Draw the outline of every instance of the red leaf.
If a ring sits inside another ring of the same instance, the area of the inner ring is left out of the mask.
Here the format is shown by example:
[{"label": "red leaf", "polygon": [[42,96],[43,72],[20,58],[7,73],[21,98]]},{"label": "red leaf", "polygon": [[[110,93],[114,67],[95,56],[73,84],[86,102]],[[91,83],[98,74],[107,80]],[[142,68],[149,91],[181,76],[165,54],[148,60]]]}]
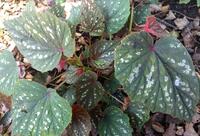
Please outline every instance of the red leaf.
[{"label": "red leaf", "polygon": [[162,28],[158,22],[156,21],[156,17],[154,16],[149,16],[146,18],[146,22],[144,27],[144,31],[145,31],[155,36],[160,37],[161,37],[166,34],[165,30],[163,29]]},{"label": "red leaf", "polygon": [[57,67],[57,68],[59,72],[64,69],[65,69],[66,64],[66,60],[65,59],[61,59]]},{"label": "red leaf", "polygon": [[81,76],[84,72],[83,68],[78,68],[76,71],[76,75]]}]

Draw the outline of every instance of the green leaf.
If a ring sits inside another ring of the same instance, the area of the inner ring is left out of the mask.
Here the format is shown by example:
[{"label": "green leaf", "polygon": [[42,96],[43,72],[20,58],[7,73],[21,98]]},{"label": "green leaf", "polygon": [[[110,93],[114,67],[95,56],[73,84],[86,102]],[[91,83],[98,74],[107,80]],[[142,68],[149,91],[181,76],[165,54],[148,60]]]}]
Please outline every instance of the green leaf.
[{"label": "green leaf", "polygon": [[117,89],[121,87],[121,85],[119,81],[113,76],[112,78],[111,76],[111,78],[104,81],[103,86],[105,89],[107,91],[113,94],[114,93],[115,93]]},{"label": "green leaf", "polygon": [[138,101],[142,103],[147,107],[149,111],[154,111],[165,112],[181,118],[187,119],[191,117],[199,96],[199,87],[198,82],[192,62],[192,61],[187,51],[183,46],[180,41],[173,37],[168,36],[164,37],[157,41],[153,45],[153,39],[148,33],[144,32],[138,33],[133,33],[124,38],[120,47],[116,49],[115,60],[115,76],[121,83],[124,87],[128,94],[131,98],[133,102]]},{"label": "green leaf", "polygon": [[6,94],[6,95],[10,95],[14,93],[14,87],[18,79],[18,68],[14,58],[11,52],[10,52],[6,50],[5,50],[0,53],[0,92]]},{"label": "green leaf", "polygon": [[92,128],[91,122],[91,118],[87,111],[79,105],[73,105],[72,110],[73,108],[72,123],[68,126],[67,130],[67,134],[70,136],[89,136],[89,134]]},{"label": "green leaf", "polygon": [[73,86],[71,86],[67,88],[66,93],[64,93],[62,97],[69,101],[69,102],[72,106],[74,102],[75,104],[76,98],[76,88]]},{"label": "green leaf", "polygon": [[97,5],[99,6],[102,11],[102,12],[105,17],[106,29],[105,31],[110,34],[113,34],[118,32],[124,25],[126,23],[130,13],[130,0],[100,0],[96,0]]},{"label": "green leaf", "polygon": [[148,0],[146,1],[148,2],[144,1],[145,3],[154,4],[159,4],[159,1],[157,0]]},{"label": "green leaf", "polygon": [[104,21],[105,21],[103,14],[102,14],[100,9],[99,8],[95,3],[93,0],[83,0],[82,3],[82,7],[83,5],[82,9],[83,9],[81,13],[82,17],[81,15],[81,30],[85,32],[88,32],[90,35],[95,36],[101,36],[103,34],[105,27]]},{"label": "green leaf", "polygon": [[147,111],[147,108],[142,103],[138,102],[132,102],[130,103],[129,104],[129,105],[126,111],[127,114],[128,112],[129,117],[141,128],[144,124],[147,120],[148,122],[149,116],[149,111]]},{"label": "green leaf", "polygon": [[115,99],[109,95],[107,95],[110,94],[121,101],[125,100],[124,99],[124,95],[117,89],[121,88],[121,85],[119,81],[113,76],[111,77],[109,78],[111,79],[105,79],[103,83],[103,86],[106,92],[108,92],[108,93],[109,94],[105,94],[104,95],[101,101],[103,101],[107,103],[107,105],[115,105],[119,106],[122,104],[120,103]]},{"label": "green leaf", "polygon": [[65,73],[66,81],[66,83],[70,84],[74,84],[79,78],[79,74],[78,76],[77,71],[79,69],[81,69],[75,66],[70,65]]},{"label": "green leaf", "polygon": [[182,4],[186,4],[190,2],[190,0],[179,0],[179,3]]},{"label": "green leaf", "polygon": [[65,4],[66,20],[72,25],[78,25],[80,23],[81,19],[81,15],[83,8],[83,6],[81,1],[78,1],[74,2],[66,2]]},{"label": "green leaf", "polygon": [[132,128],[130,127],[129,120],[128,116],[125,114],[118,108],[114,106],[111,106],[106,109],[105,109],[104,113],[105,115],[103,119],[99,122],[98,127],[99,132],[100,136],[132,136]]},{"label": "green leaf", "polygon": [[150,10],[150,4],[141,4],[143,5],[138,5],[134,10],[134,18],[133,18],[135,23],[138,24],[144,24],[146,21],[146,17],[151,15]]},{"label": "green leaf", "polygon": [[200,7],[200,0],[197,0],[197,6]]},{"label": "green leaf", "polygon": [[64,130],[66,126],[70,123],[72,115],[72,113],[70,105],[67,100],[66,100],[58,95],[54,89],[48,88],[48,89],[41,85],[35,82],[25,80],[21,80],[23,81],[20,81],[16,88],[17,93],[14,97],[13,108],[13,116],[12,114],[13,120],[12,125],[13,131],[13,135],[36,136],[46,135],[50,135],[59,136]]},{"label": "green leaf", "polygon": [[67,1],[65,0],[54,0],[56,4],[62,4]]},{"label": "green leaf", "polygon": [[102,69],[108,68],[110,64],[114,61],[114,49],[117,47],[118,43],[117,41],[109,41],[103,40],[105,41],[99,41],[94,44],[90,50],[91,56],[90,54],[91,60],[91,65],[97,68]]},{"label": "green leaf", "polygon": [[60,5],[55,5],[48,10],[48,11],[53,14],[57,16],[58,17],[64,17],[65,14],[64,7]]},{"label": "green leaf", "polygon": [[36,5],[35,7],[36,3],[34,0],[31,0],[27,2],[25,7],[24,12],[21,13],[30,12],[35,12],[36,10]]},{"label": "green leaf", "polygon": [[70,57],[74,52],[75,48],[74,44],[74,40],[71,38],[71,34],[70,29],[66,23],[62,21],[52,14],[47,12],[38,13],[32,12],[25,12],[22,16],[15,19],[6,21],[5,24],[6,27],[11,34],[14,41],[15,41],[18,48],[21,53],[29,60],[32,65],[32,67],[38,70],[38,71],[45,72],[51,70],[57,66],[61,57],[61,56],[63,52],[65,56]]},{"label": "green leaf", "polygon": [[97,104],[101,99],[104,93],[104,89],[99,81],[97,81],[97,77],[96,73],[89,71],[85,73],[84,73],[75,84],[76,88],[76,92],[77,100],[79,104],[84,106],[86,109],[90,109],[96,106]]},{"label": "green leaf", "polygon": [[10,114],[12,114],[10,110],[5,113],[6,114],[2,113],[4,114],[2,118],[1,116],[0,122],[0,125],[7,126],[11,123],[12,119],[12,115]]}]

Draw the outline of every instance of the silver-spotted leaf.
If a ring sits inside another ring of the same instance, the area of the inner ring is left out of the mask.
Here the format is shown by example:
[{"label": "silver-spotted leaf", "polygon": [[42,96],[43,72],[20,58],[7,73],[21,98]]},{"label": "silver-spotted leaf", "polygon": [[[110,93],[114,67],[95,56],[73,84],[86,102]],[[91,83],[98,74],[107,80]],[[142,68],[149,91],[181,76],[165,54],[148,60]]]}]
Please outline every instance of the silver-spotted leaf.
[{"label": "silver-spotted leaf", "polygon": [[75,103],[76,99],[76,88],[74,86],[71,86],[67,87],[66,91],[65,89],[66,93],[64,93],[62,97],[66,99],[67,101],[68,99],[68,102],[72,105]]},{"label": "silver-spotted leaf", "polygon": [[14,58],[11,52],[10,52],[6,50],[5,50],[1,52],[0,53],[0,92],[6,94],[6,95],[10,95],[14,93],[14,87],[18,79],[18,68]]},{"label": "silver-spotted leaf", "polygon": [[65,74],[66,78],[66,83],[70,84],[74,84],[79,78],[80,77],[77,72],[78,72],[79,69],[82,69],[75,66],[70,65],[67,70]]},{"label": "silver-spotted leaf", "polygon": [[81,13],[83,9],[82,1],[70,2],[72,1],[67,1],[65,4],[65,9],[66,19],[68,22],[69,23],[72,25],[78,25],[80,23],[81,19]]},{"label": "silver-spotted leaf", "polygon": [[91,56],[90,55],[91,59],[91,65],[97,68],[102,69],[108,68],[110,64],[114,61],[114,49],[117,47],[118,43],[117,41],[99,41],[95,43],[90,50]]},{"label": "silver-spotted leaf", "polygon": [[95,36],[101,36],[103,34],[105,27],[104,21],[105,21],[104,17],[101,11],[94,1],[95,0],[83,0],[82,3],[83,7],[81,8],[83,9],[81,13],[81,29],[82,31],[90,33],[90,35]]},{"label": "silver-spotted leaf", "polygon": [[104,114],[105,114],[103,119],[99,122],[98,127],[99,132],[100,136],[132,136],[132,129],[130,125],[128,116],[122,112],[119,108],[114,106],[111,106],[106,109],[105,108]]},{"label": "silver-spotted leaf", "polygon": [[97,77],[96,73],[89,71],[87,72],[86,72],[80,77],[76,83],[76,90],[77,102],[81,105],[87,109],[90,109],[96,106],[97,104],[101,99],[104,93],[104,89],[99,81],[97,81]]},{"label": "silver-spotted leaf", "polygon": [[110,34],[113,34],[119,31],[124,25],[126,23],[130,13],[130,0],[95,0],[97,4],[100,8],[102,12],[105,17],[105,21],[106,27],[105,31]]},{"label": "silver-spotted leaf", "polygon": [[49,12],[50,12],[58,17],[64,17],[65,15],[64,7],[60,5],[56,5],[52,6],[49,10]]},{"label": "silver-spotted leaf", "polygon": [[14,95],[13,99],[13,116],[12,114],[13,120],[12,125],[13,131],[13,135],[33,136],[50,135],[59,136],[64,130],[66,126],[70,123],[72,115],[71,107],[67,100],[66,100],[58,95],[54,89],[48,88],[48,89],[41,85],[33,81],[21,80],[18,84],[16,88],[16,90],[18,93]]},{"label": "silver-spotted leaf", "polygon": [[38,71],[45,72],[51,70],[57,66],[61,57],[62,53],[67,57],[71,56],[74,52],[75,48],[74,44],[74,40],[71,38],[71,34],[70,29],[67,24],[67,23],[61,20],[52,14],[48,12],[37,13],[33,12],[25,12],[22,17],[14,18],[16,19],[6,21],[5,24],[6,27],[11,34],[12,37],[21,53],[29,60],[32,65],[32,67],[38,70]]},{"label": "silver-spotted leaf", "polygon": [[73,105],[72,110],[72,121],[70,125],[68,126],[67,130],[67,134],[70,136],[89,136],[90,132],[92,128],[91,122],[91,118],[89,114],[84,108],[79,105],[75,104],[77,105]]},{"label": "silver-spotted leaf", "polygon": [[25,8],[23,13],[22,11],[22,14],[26,12],[35,12],[36,10],[36,8],[35,3],[36,5],[35,1],[31,0],[27,2]]},{"label": "silver-spotted leaf", "polygon": [[67,1],[65,0],[51,0],[56,2],[54,3],[56,4],[60,4],[61,5],[65,2]]},{"label": "silver-spotted leaf", "polygon": [[127,114],[129,115],[130,119],[136,123],[138,123],[136,124],[140,127],[142,127],[146,121],[148,121],[149,117],[150,112],[149,114],[149,112],[143,103],[137,102],[133,102],[129,103],[129,105],[126,111]]},{"label": "silver-spotted leaf", "polygon": [[138,5],[134,10],[134,19],[133,17],[134,20],[133,21],[137,24],[144,24],[146,20],[146,17],[151,15],[150,8],[150,4],[141,4],[143,5]]},{"label": "silver-spotted leaf", "polygon": [[132,33],[122,40],[121,46],[116,50],[115,59],[115,76],[121,83],[124,87],[126,91],[131,98],[133,102],[138,101],[142,102],[147,107],[149,111],[156,111],[165,112],[177,116],[177,117],[186,119],[191,117],[192,114],[199,95],[199,87],[197,78],[195,75],[195,71],[193,66],[192,61],[187,51],[183,46],[180,41],[173,37],[168,36],[164,37],[159,40],[154,44],[152,37],[148,33],[144,32],[138,33]]}]

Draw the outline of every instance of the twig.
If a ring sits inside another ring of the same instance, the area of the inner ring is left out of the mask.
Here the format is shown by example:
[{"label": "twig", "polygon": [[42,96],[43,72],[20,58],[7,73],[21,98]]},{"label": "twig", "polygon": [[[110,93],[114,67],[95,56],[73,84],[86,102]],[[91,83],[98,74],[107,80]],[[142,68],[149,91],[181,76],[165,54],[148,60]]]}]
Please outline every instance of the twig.
[{"label": "twig", "polygon": [[171,27],[176,30],[179,29],[177,27],[167,22],[156,17],[157,20],[161,23]]},{"label": "twig", "polygon": [[63,80],[60,84],[53,89],[57,90],[67,81],[65,80],[64,81]]},{"label": "twig", "polygon": [[129,25],[129,33],[131,33],[133,25],[133,21],[134,7],[134,1],[132,0],[131,7],[131,13]]},{"label": "twig", "polygon": [[180,12],[175,10],[171,10],[171,11],[179,14],[182,15],[191,20],[197,20],[194,18],[190,18],[192,17],[187,16],[184,14]]},{"label": "twig", "polygon": [[108,92],[107,91],[103,91],[118,102],[123,105],[125,105],[125,103],[124,103],[120,100]]},{"label": "twig", "polygon": [[46,83],[45,82],[45,86],[47,86],[49,84],[53,81],[54,81],[63,75],[65,74],[63,73],[61,73],[61,74],[57,76],[51,80]]}]

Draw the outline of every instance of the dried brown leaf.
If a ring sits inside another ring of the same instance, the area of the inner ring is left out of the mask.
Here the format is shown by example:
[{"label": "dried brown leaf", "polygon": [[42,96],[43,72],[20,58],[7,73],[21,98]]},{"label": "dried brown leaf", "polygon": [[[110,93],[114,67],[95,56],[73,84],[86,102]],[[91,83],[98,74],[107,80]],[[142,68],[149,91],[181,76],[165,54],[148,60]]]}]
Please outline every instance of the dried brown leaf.
[{"label": "dried brown leaf", "polygon": [[181,18],[177,18],[174,22],[178,28],[180,30],[181,30],[186,27],[189,23],[188,19],[185,17]]},{"label": "dried brown leaf", "polygon": [[184,128],[182,126],[178,126],[177,128],[176,135],[181,136],[182,136],[184,132]]},{"label": "dried brown leaf", "polygon": [[176,130],[176,128],[174,123],[170,123],[169,127],[168,128],[164,134],[162,135],[165,136],[175,136],[176,134],[175,128]]},{"label": "dried brown leaf", "polygon": [[183,133],[183,136],[198,136],[198,135],[194,129],[193,127],[193,123],[186,123],[184,135]]},{"label": "dried brown leaf", "polygon": [[156,132],[160,133],[164,133],[164,131],[165,131],[163,126],[159,123],[158,122],[154,122],[152,123],[152,127]]}]

